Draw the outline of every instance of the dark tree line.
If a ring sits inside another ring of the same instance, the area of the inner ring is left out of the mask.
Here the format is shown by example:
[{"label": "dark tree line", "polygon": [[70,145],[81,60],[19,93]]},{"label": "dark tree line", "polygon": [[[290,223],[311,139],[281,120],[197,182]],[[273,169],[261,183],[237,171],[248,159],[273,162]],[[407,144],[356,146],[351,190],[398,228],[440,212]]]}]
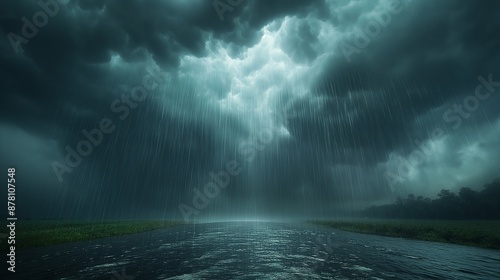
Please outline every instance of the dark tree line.
[{"label": "dark tree line", "polygon": [[439,192],[436,199],[425,198],[421,196],[416,197],[410,193],[406,199],[400,198],[397,199],[396,203],[388,205],[376,206],[369,207],[363,211],[362,215],[366,217],[381,218],[423,219],[469,219],[500,220],[500,179],[496,179],[494,182],[484,185],[482,190],[478,192],[466,187],[461,188],[458,194],[444,189]]}]

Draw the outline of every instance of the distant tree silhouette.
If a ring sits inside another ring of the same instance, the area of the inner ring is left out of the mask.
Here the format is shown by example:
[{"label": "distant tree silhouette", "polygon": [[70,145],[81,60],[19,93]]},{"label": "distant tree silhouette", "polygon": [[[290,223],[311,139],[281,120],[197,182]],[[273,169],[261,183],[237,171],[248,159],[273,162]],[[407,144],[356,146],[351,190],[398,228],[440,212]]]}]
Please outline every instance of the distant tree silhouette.
[{"label": "distant tree silhouette", "polygon": [[432,200],[421,196],[415,197],[412,193],[405,199],[398,197],[394,204],[370,207],[362,211],[362,215],[366,217],[389,218],[422,219],[484,219],[495,220],[500,219],[500,179],[497,179],[491,183],[484,185],[482,190],[478,192],[466,187],[460,189],[458,195],[449,190],[443,189],[437,195],[437,199]]}]

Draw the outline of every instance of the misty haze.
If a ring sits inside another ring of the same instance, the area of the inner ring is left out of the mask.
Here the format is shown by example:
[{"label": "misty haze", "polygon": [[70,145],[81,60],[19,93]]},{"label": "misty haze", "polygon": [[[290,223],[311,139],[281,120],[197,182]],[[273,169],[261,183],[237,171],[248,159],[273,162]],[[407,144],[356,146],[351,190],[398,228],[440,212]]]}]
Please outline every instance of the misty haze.
[{"label": "misty haze", "polygon": [[0,2],[0,67],[0,170],[4,175],[0,245],[3,258],[2,279],[442,279],[500,279],[500,1],[445,0],[331,0],[304,1],[296,0],[44,0]]}]

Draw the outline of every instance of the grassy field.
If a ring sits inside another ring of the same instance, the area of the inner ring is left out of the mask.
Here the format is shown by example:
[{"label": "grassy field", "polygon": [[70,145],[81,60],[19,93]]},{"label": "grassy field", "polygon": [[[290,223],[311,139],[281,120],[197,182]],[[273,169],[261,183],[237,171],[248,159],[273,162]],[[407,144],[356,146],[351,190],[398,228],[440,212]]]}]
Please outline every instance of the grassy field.
[{"label": "grassy field", "polygon": [[415,220],[382,220],[360,219],[359,220],[327,221],[312,221],[312,223],[320,225],[329,226],[347,231],[371,234],[420,240],[451,243],[485,248],[500,249],[500,221],[437,221]]},{"label": "grassy field", "polygon": [[[162,221],[124,221],[102,222],[83,222],[51,221],[18,221],[16,224],[16,250],[23,248],[27,248],[44,246],[62,243],[95,239],[142,232],[183,224],[182,222]],[[6,238],[1,238],[0,251],[7,251],[9,245]],[[2,236],[6,236],[5,226],[1,232]]]}]

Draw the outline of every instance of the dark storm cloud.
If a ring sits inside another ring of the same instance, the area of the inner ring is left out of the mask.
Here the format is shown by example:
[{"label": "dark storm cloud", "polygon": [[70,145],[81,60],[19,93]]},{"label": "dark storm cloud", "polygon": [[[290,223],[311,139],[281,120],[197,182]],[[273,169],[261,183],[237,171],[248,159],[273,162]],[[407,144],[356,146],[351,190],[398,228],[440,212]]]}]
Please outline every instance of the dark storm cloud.
[{"label": "dark storm cloud", "polygon": [[[6,85],[5,92],[16,92],[15,96],[22,96],[40,107],[55,106],[54,102],[65,104],[71,97],[71,92],[77,87],[88,95],[107,95],[87,88],[89,82],[102,84],[108,75],[98,64],[109,62],[113,54],[118,54],[124,60],[128,62],[145,59],[148,54],[162,67],[177,67],[181,54],[188,54],[199,56],[205,55],[205,42],[209,34],[221,38],[226,42],[243,46],[250,42],[231,35],[235,32],[251,37],[256,35],[263,25],[278,15],[286,14],[277,3],[270,5],[252,2],[249,8],[245,2],[241,8],[235,10],[232,19],[221,22],[215,15],[214,7],[207,1],[194,1],[188,5],[179,1],[131,1],[72,1],[65,5],[60,5],[60,11],[26,44],[20,44],[25,54],[14,56],[9,42],[2,42],[2,54],[0,58],[3,66],[2,84]],[[21,35],[23,24],[20,18],[25,17],[31,20],[33,14],[41,10],[37,3],[15,2],[3,2],[0,7],[4,14],[0,25],[5,35],[11,32]],[[251,10],[247,14],[250,24],[242,23],[243,28],[237,28],[234,22],[245,9]],[[297,1],[286,5],[287,10],[294,12],[302,10],[307,4]]]},{"label": "dark storm cloud", "polygon": [[[430,130],[441,123],[443,111],[474,92],[478,76],[493,73],[494,80],[500,80],[498,68],[500,43],[495,32],[500,27],[499,2],[480,3],[470,1],[403,1],[404,8],[361,53],[353,54],[350,64],[338,46],[342,42],[352,43],[354,26],[364,27],[372,12],[388,4],[383,1],[243,1],[220,19],[211,1],[154,1],[82,0],[60,5],[60,9],[16,55],[7,36],[10,32],[22,35],[23,16],[30,20],[41,8],[35,2],[3,1],[0,5],[0,81],[4,98],[0,105],[0,134],[12,136],[1,141],[2,167],[13,164],[21,170],[32,170],[33,177],[25,180],[25,205],[39,205],[47,210],[39,213],[33,208],[25,207],[25,215],[99,217],[179,216],[177,207],[180,202],[191,203],[194,188],[201,188],[210,180],[209,172],[221,170],[231,159],[241,162],[243,169],[204,211],[208,215],[258,213],[263,216],[284,215],[309,215],[334,213],[348,204],[387,198],[389,191],[381,167],[393,152],[407,153],[413,149],[415,137],[426,138]],[[84,138],[81,131],[95,128],[104,117],[113,118],[117,131],[105,137],[102,144],[59,184],[50,164],[54,161],[64,162],[66,145],[73,147]],[[493,97],[449,140],[462,149],[464,135],[476,129],[487,135],[477,147],[493,153],[499,150],[495,138],[498,98]],[[149,66],[169,77],[121,122],[111,110],[111,103],[141,83]],[[274,140],[257,153],[254,161],[246,163],[239,146],[265,127],[272,127]],[[455,155],[443,153],[443,166],[460,165]],[[285,120],[271,113],[293,111],[296,117]],[[470,182],[491,181],[475,172]],[[484,160],[487,177],[495,173],[488,160]],[[427,162],[421,170],[432,169],[434,162]]]},{"label": "dark storm cloud", "polygon": [[[393,15],[390,24],[359,54],[352,54],[353,61],[349,63],[339,49],[338,55],[332,58],[327,69],[316,85],[320,89],[316,94],[329,97],[325,102],[323,112],[315,112],[311,120],[296,124],[299,132],[304,127],[317,126],[324,125],[323,119],[328,116],[337,115],[336,119],[348,116],[353,107],[360,112],[353,119],[338,126],[333,123],[329,127],[347,131],[341,135],[353,135],[350,144],[356,147],[374,146],[390,150],[407,143],[409,137],[417,137],[410,130],[413,122],[420,115],[458,96],[463,96],[473,93],[478,82],[476,76],[498,72],[500,41],[494,32],[500,25],[498,14],[498,2],[478,5],[469,1],[411,1],[399,15]],[[344,41],[353,44],[354,37],[347,37]],[[493,119],[497,116],[497,111],[491,111]],[[362,137],[369,134],[373,137]]]}]

